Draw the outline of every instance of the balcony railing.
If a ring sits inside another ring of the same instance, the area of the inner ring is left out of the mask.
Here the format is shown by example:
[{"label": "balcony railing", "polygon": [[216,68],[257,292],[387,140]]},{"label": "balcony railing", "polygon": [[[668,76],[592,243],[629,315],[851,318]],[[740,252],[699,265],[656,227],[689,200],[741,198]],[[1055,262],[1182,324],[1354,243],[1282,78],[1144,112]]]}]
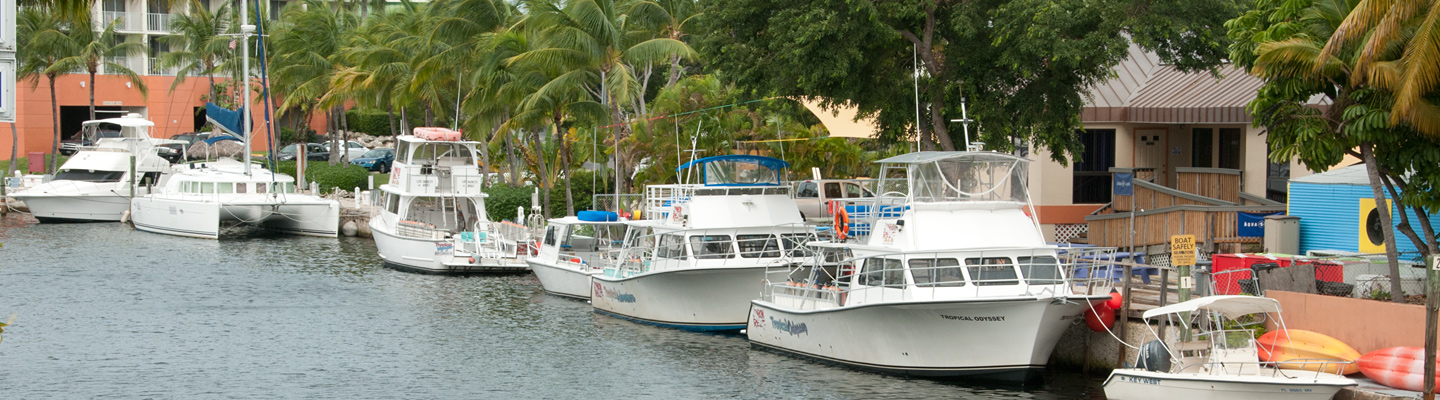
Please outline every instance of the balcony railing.
[{"label": "balcony railing", "polygon": [[156,31],[169,32],[170,28],[170,24],[174,16],[173,14],[163,13],[147,13],[147,27],[149,31]]},{"label": "balcony railing", "polygon": [[176,75],[178,68],[173,67],[169,68],[161,67],[161,58],[157,57],[153,57],[149,59],[149,74],[153,75],[172,76]]},{"label": "balcony railing", "polygon": [[[107,57],[107,62],[118,64],[122,65],[138,73],[143,73],[144,71],[138,68],[136,64],[140,60],[127,57]],[[111,75],[119,73],[110,68],[106,67],[101,69],[101,73]]]},{"label": "balcony railing", "polygon": [[127,30],[131,29],[129,22],[129,17],[127,13],[122,11],[102,11],[99,23],[102,27],[105,26],[114,21],[116,30]]}]

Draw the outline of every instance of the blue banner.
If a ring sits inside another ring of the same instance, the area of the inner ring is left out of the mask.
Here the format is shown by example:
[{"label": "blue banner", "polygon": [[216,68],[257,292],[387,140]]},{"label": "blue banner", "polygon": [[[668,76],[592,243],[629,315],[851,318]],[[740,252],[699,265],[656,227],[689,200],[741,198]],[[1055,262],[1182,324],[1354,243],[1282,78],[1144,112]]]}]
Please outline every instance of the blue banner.
[{"label": "blue banner", "polygon": [[1273,215],[1283,214],[1283,212],[1264,213],[1253,213],[1239,212],[1237,215],[1237,228],[1238,236],[1243,237],[1264,237],[1264,225],[1266,216]]},{"label": "blue banner", "polygon": [[1121,195],[1128,196],[1133,195],[1133,173],[1114,173],[1113,195]]}]

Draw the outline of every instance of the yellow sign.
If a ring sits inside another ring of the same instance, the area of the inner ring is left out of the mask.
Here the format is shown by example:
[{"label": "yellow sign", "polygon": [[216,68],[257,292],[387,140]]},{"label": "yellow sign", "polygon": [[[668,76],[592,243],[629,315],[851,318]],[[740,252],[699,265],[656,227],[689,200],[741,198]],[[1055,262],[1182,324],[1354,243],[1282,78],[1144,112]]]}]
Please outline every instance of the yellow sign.
[{"label": "yellow sign", "polygon": [[1194,235],[1173,235],[1171,238],[1171,266],[1193,266],[1196,262],[1196,243]]},{"label": "yellow sign", "polygon": [[[1383,234],[1384,223],[1383,225],[1374,198],[1359,198],[1358,244],[1357,249],[1360,253],[1374,254],[1387,252]],[[1386,203],[1391,212],[1392,216],[1395,215],[1393,208],[1393,200],[1386,199]]]}]

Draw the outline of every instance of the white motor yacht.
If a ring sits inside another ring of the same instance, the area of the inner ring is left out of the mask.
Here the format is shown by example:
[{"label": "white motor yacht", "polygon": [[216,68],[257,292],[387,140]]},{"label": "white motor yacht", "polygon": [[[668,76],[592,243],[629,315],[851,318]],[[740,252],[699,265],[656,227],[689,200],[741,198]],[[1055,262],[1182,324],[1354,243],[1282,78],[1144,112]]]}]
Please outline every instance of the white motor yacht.
[{"label": "white motor yacht", "polygon": [[[1281,369],[1260,361],[1253,330],[1245,328],[1246,323],[1236,320],[1250,315],[1249,324],[1258,325],[1273,316],[1281,330],[1285,329],[1279,302],[1270,298],[1237,295],[1204,297],[1146,311],[1142,316],[1147,320],[1158,317],[1175,318],[1183,326],[1189,326],[1185,314],[1199,320],[1200,331],[1191,335],[1192,341],[1182,337],[1168,343],[1158,340],[1146,343],[1140,350],[1138,367],[1115,369],[1102,386],[1107,398],[1116,400],[1139,399],[1195,400],[1204,399],[1228,400],[1265,399],[1322,400],[1333,398],[1342,388],[1357,385],[1354,381],[1343,376],[1317,371],[1340,370],[1339,360],[1288,361],[1286,366],[1304,367],[1307,362],[1315,370]],[[1230,319],[1232,323],[1224,324],[1225,319]]]},{"label": "white motor yacht", "polygon": [[545,291],[555,295],[585,300],[589,300],[591,295],[591,276],[600,273],[605,267],[613,265],[618,256],[626,229],[625,223],[619,220],[615,213],[593,211],[578,213],[581,215],[549,220],[538,255],[526,260]]},{"label": "white motor yacht", "polygon": [[[876,372],[935,377],[966,376],[1004,380],[1025,380],[1044,367],[1061,334],[1080,317],[1090,303],[1108,299],[1109,281],[1075,279],[1075,269],[1092,267],[1082,262],[1088,254],[1071,250],[1067,253],[1046,244],[1030,203],[1026,181],[1028,160],[1010,155],[990,152],[917,152],[880,160],[879,195],[872,204],[847,207],[852,223],[836,227],[856,234],[849,240],[811,243],[819,260],[769,274],[761,298],[752,302],[746,334],[754,346]],[[1114,249],[1091,249],[1083,252],[1110,252]]]},{"label": "white motor yacht", "polygon": [[748,302],[760,296],[759,286],[768,266],[787,265],[798,259],[808,261],[808,257],[794,257],[794,252],[803,251],[801,244],[813,239],[812,231],[804,226],[791,192],[781,176],[789,164],[776,158],[745,155],[727,155],[694,160],[679,167],[680,171],[688,170],[698,183],[647,186],[641,220],[630,221],[619,262],[592,276],[591,302],[597,312],[649,324],[695,331],[737,331],[746,327]]},{"label": "white motor yacht", "polygon": [[524,259],[535,255],[535,246],[527,227],[510,222],[492,222],[487,217],[482,186],[483,176],[478,167],[477,142],[459,140],[459,134],[442,128],[415,128],[416,133],[439,132],[444,135],[430,136],[402,135],[396,139],[396,157],[391,168],[391,182],[380,187],[385,206],[369,223],[380,255],[386,266],[404,271],[435,274],[522,273],[530,270]]},{"label": "white motor yacht", "polygon": [[53,178],[42,184],[11,194],[15,198],[25,203],[34,217],[41,222],[120,221],[124,212],[129,209],[131,197],[148,195],[152,187],[159,184],[163,173],[170,169],[171,163],[161,152],[177,153],[183,151],[163,146],[169,144],[184,144],[184,141],[151,138],[150,132],[154,124],[137,114],[129,114],[125,116],[84,122],[81,133],[83,146],[61,166]]}]

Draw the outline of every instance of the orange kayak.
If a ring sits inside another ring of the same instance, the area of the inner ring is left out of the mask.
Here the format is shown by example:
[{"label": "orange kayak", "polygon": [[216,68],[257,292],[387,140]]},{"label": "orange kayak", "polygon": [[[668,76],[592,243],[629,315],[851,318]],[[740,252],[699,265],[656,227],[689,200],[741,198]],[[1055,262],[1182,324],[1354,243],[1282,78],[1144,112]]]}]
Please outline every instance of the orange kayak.
[{"label": "orange kayak", "polygon": [[1305,330],[1289,329],[1268,332],[1256,340],[1256,346],[1261,360],[1276,363],[1278,368],[1285,369],[1305,370],[1345,375],[1361,372],[1360,368],[1354,363],[1349,363],[1361,357],[1360,353],[1343,342],[1323,334]]}]

